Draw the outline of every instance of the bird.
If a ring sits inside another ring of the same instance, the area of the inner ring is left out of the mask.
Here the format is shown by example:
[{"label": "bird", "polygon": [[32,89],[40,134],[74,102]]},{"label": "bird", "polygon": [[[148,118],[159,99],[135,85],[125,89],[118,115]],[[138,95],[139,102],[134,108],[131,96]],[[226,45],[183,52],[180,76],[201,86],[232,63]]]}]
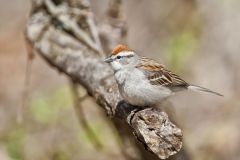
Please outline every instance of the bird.
[{"label": "bird", "polygon": [[142,56],[141,56],[127,46],[122,44],[120,44],[113,48],[110,56],[103,61],[109,63],[114,73],[115,78],[121,95],[125,101],[132,105],[137,106],[154,106],[162,102],[169,97],[180,91],[189,90],[207,92],[220,96],[224,96],[222,94],[212,91],[206,88],[191,84],[182,79],[181,77],[169,70],[162,64],[152,59]]}]

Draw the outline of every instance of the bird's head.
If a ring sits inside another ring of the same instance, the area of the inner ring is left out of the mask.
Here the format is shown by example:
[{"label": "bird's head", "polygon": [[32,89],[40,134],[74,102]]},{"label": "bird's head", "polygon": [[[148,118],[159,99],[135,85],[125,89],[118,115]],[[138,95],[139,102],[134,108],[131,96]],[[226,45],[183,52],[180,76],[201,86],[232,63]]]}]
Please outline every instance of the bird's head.
[{"label": "bird's head", "polygon": [[139,58],[137,54],[132,50],[127,47],[128,46],[123,45],[119,44],[121,45],[117,45],[112,51],[110,56],[106,59],[103,61],[110,63],[112,67],[115,72],[121,69],[132,67],[135,67],[137,65]]}]

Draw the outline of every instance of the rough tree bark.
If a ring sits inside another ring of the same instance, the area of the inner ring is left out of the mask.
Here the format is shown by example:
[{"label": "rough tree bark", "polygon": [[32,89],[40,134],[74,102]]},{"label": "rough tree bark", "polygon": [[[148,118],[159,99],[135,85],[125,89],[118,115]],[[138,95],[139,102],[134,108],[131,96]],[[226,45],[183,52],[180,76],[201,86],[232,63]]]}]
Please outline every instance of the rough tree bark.
[{"label": "rough tree bark", "polygon": [[[26,36],[27,40],[36,52],[42,56],[46,61],[54,67],[85,87],[90,95],[94,97],[99,104],[103,107],[108,115],[112,117],[115,125],[120,134],[126,134],[125,128],[116,118],[126,122],[133,132],[137,140],[144,146],[146,150],[154,154],[161,159],[165,159],[179,152],[182,146],[182,133],[180,129],[170,121],[166,113],[156,108],[144,108],[132,106],[123,101],[119,93],[112,71],[108,65],[102,61],[104,56],[104,51],[108,51],[117,43],[125,37],[126,33],[125,23],[119,17],[119,13],[118,9],[121,2],[120,0],[111,1],[108,13],[108,19],[104,20],[102,24],[96,26],[94,22],[93,15],[90,11],[88,0],[70,0],[66,1],[60,0],[33,0],[32,9],[26,29]],[[150,159],[143,153],[134,155],[126,152],[132,159]]]}]

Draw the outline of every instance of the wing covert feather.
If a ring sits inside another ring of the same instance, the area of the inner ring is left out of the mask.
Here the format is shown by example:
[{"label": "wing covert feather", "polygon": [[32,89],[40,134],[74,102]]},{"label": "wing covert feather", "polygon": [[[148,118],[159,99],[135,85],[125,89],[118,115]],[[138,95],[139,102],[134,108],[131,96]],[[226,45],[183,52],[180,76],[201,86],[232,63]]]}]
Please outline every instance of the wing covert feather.
[{"label": "wing covert feather", "polygon": [[151,59],[145,58],[147,57],[142,57],[139,64],[136,67],[143,70],[145,75],[152,85],[156,85],[172,87],[185,87],[185,89],[188,85],[188,83],[186,82],[177,75],[166,69],[164,66],[157,62]]}]

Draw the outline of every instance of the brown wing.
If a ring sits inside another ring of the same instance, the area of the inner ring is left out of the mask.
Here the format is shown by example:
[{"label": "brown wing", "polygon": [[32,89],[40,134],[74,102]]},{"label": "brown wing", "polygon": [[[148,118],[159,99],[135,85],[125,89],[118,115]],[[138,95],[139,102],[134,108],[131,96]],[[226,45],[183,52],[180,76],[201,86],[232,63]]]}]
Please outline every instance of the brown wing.
[{"label": "brown wing", "polygon": [[154,85],[159,85],[164,86],[173,87],[173,89],[177,87],[184,87],[184,88],[188,86],[188,84],[177,75],[166,69],[165,68],[164,66],[153,60],[149,59],[145,57],[142,57],[140,62],[137,66],[137,68],[139,68],[143,70],[147,78],[153,86]]}]

